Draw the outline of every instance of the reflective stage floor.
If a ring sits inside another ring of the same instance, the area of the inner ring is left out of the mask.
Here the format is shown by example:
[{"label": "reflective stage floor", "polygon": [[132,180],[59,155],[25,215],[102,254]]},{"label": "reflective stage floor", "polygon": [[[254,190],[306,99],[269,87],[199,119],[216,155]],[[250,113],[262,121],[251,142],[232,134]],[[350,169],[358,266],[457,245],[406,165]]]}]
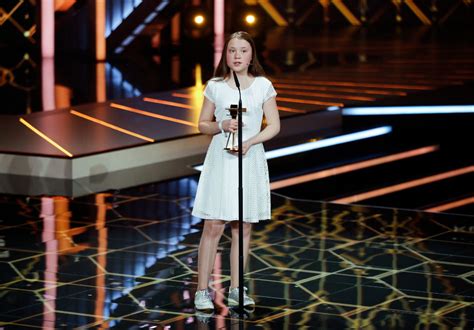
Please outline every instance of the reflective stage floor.
[{"label": "reflective stage floor", "polygon": [[[2,329],[46,328],[179,329],[237,329],[240,325],[235,313],[227,308],[225,291],[229,285],[229,258],[230,242],[227,230],[221,242],[211,286],[214,291],[216,310],[214,314],[194,313],[193,300],[196,284],[197,249],[202,223],[190,215],[197,177],[187,177],[182,179],[78,198],[2,196],[0,222],[0,317]],[[273,221],[255,225],[246,284],[256,301],[256,308],[247,314],[243,326],[247,329],[330,329],[355,328],[399,329],[433,329],[472,328],[474,324],[474,259],[472,252],[474,241],[472,216],[335,204],[287,198],[274,192],[272,196]]]}]

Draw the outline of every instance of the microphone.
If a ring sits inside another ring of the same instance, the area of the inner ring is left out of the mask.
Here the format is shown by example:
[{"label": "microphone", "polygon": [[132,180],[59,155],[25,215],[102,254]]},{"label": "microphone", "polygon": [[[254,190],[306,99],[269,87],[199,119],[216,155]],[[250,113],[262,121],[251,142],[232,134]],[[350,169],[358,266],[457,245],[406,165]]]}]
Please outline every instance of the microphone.
[{"label": "microphone", "polygon": [[234,81],[237,88],[240,89],[240,84],[236,74],[235,71],[231,71],[233,72]]}]

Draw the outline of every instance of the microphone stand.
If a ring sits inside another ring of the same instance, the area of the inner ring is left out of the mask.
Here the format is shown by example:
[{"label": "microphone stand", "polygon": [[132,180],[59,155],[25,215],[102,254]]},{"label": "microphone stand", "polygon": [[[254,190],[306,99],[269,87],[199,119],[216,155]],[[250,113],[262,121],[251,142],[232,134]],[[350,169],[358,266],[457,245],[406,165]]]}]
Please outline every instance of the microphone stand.
[{"label": "microphone stand", "polygon": [[238,186],[238,194],[239,216],[239,314],[242,319],[244,316],[243,299],[244,301],[244,269],[243,246],[243,178],[242,174],[243,170],[242,139],[242,102],[240,85],[239,81],[235,72],[233,70],[233,75],[235,83],[239,93],[238,112],[238,177],[239,181]]}]

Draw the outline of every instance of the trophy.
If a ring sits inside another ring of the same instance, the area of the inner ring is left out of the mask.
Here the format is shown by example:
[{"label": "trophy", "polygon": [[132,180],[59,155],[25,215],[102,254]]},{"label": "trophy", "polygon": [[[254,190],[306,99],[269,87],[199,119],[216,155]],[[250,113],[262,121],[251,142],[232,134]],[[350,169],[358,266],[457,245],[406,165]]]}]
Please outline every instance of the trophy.
[{"label": "trophy", "polygon": [[[239,133],[230,133],[227,138],[227,141],[225,146],[224,149],[225,150],[232,152],[238,152],[238,137],[235,135]],[[231,104],[230,107],[225,109],[228,110],[230,115],[232,119],[237,119],[239,109],[237,104]],[[246,108],[242,108],[242,112],[246,112]]]}]

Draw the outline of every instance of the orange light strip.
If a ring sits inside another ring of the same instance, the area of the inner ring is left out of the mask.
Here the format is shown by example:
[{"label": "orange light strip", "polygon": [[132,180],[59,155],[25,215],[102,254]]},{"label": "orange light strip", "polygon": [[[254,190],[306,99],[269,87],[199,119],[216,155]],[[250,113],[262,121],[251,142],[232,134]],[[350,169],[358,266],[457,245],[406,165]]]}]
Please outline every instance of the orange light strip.
[{"label": "orange light strip", "polygon": [[142,99],[147,102],[155,103],[159,104],[172,106],[182,108],[189,109],[193,109],[195,108],[191,105],[184,104],[176,102],[169,101],[158,99],[146,97]]},{"label": "orange light strip", "polygon": [[87,115],[80,112],[74,110],[70,110],[70,113],[77,116],[93,122],[109,128],[120,132],[149,142],[155,142],[155,140],[151,138],[142,135],[117,126],[96,118]]},{"label": "orange light strip", "polygon": [[434,212],[440,212],[451,209],[455,208],[474,203],[474,196],[470,197],[456,201],[445,204],[439,205],[438,206],[427,209],[425,209],[425,211]]},{"label": "orange light strip", "polygon": [[312,85],[300,85],[280,83],[274,83],[273,85],[278,89],[291,89],[306,90],[327,91],[355,93],[361,94],[360,93],[376,95],[389,95],[406,96],[407,94],[406,92],[398,91],[372,90],[374,89],[359,89],[339,87],[340,86],[327,87]]},{"label": "orange light strip", "polygon": [[[303,110],[296,109],[287,107],[278,106],[278,110],[287,112],[296,113],[307,113],[307,111]],[[172,96],[177,97],[189,99],[193,99],[193,95],[181,93],[172,93]]]},{"label": "orange light strip", "polygon": [[277,101],[281,101],[293,103],[311,104],[315,105],[334,106],[343,107],[344,105],[343,103],[327,102],[313,100],[309,100],[292,98],[280,97],[276,97]]},{"label": "orange light strip", "polygon": [[278,189],[302,183],[325,178],[366,168],[400,160],[417,156],[433,152],[438,150],[438,146],[429,146],[420,148],[387,156],[359,162],[351,164],[324,170],[278,181],[275,181],[270,184],[271,190]]},{"label": "orange light strip", "polygon": [[20,117],[19,121],[35,133],[41,137],[56,148],[65,154],[69,157],[73,157],[73,154],[68,151],[53,140],[43,133],[36,128],[24,119]]},{"label": "orange light strip", "polygon": [[399,184],[383,188],[378,189],[364,193],[351,196],[339,199],[333,200],[330,202],[339,203],[343,203],[345,204],[357,202],[384,195],[403,190],[434,182],[439,181],[468,173],[474,172],[474,166],[469,166],[464,168],[463,168],[419,179],[414,180]]},{"label": "orange light strip", "polygon": [[296,80],[292,79],[276,79],[277,82],[301,83],[317,84],[322,84],[330,86],[348,86],[371,87],[378,88],[397,89],[401,89],[424,90],[429,90],[434,89],[430,86],[418,85],[409,85],[395,84],[361,83],[350,82],[328,81],[324,81],[310,80],[300,79]]},{"label": "orange light strip", "polygon": [[147,116],[155,118],[173,122],[189,126],[195,127],[199,126],[198,125],[192,122],[187,121],[178,119],[171,117],[157,114],[138,109],[118,104],[112,103],[111,102],[110,106],[117,109],[128,111]]},{"label": "orange light strip", "polygon": [[334,98],[351,100],[362,101],[375,101],[375,98],[370,97],[356,96],[351,96],[338,94],[322,93],[303,92],[301,91],[282,91],[281,94],[290,95],[308,96],[315,97]]},{"label": "orange light strip", "polygon": [[279,106],[278,105],[278,110],[281,111],[289,112],[294,113],[307,113],[307,111],[303,110],[296,109],[287,107]]}]

